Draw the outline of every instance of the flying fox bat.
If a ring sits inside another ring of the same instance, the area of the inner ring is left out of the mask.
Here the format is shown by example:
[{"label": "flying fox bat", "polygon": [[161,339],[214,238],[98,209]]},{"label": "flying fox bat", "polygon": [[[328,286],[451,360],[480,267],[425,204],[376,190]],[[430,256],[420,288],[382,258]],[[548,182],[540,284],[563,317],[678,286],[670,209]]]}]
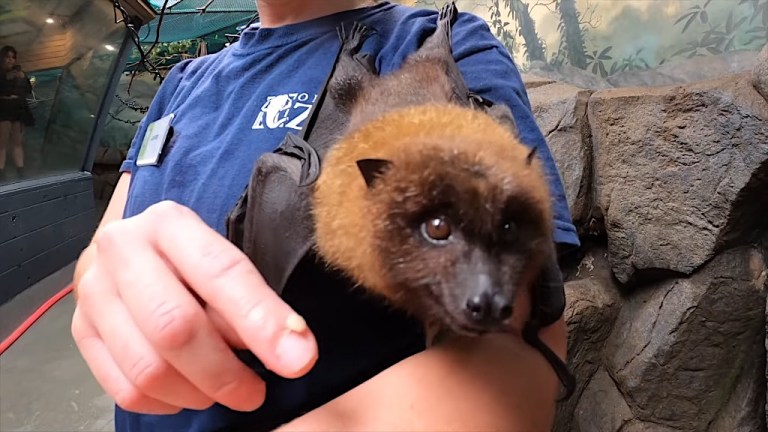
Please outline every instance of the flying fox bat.
[{"label": "flying fox bat", "polygon": [[229,218],[229,238],[248,255],[273,289],[280,294],[295,267],[305,255],[313,251],[328,267],[340,270],[357,285],[422,320],[426,326],[469,336],[505,330],[514,311],[514,298],[520,289],[531,289],[533,313],[523,332],[524,339],[540,351],[554,367],[570,396],[574,380],[561,360],[538,339],[537,330],[559,319],[564,307],[564,293],[553,240],[551,199],[545,175],[534,151],[517,140],[514,118],[508,107],[485,100],[469,90],[452,55],[451,28],[459,14],[453,2],[440,9],[436,31],[396,71],[380,77],[370,57],[359,52],[372,30],[356,22],[348,33],[340,28],[341,46],[337,62],[301,136],[289,134],[277,150],[261,157],[256,163],[250,185]]}]

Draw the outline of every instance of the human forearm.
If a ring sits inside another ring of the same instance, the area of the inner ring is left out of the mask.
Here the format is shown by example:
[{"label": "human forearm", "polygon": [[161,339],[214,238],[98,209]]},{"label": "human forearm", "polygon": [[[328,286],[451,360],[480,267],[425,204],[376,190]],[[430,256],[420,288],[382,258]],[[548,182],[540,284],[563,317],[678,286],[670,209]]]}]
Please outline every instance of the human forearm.
[{"label": "human forearm", "polygon": [[[438,430],[493,430],[533,432],[551,430],[559,387],[559,381],[541,354],[516,337],[498,335],[479,338],[467,338],[455,339],[404,360],[384,371],[365,383],[321,407],[283,426],[280,431],[311,431]],[[566,348],[566,328],[563,319],[540,332],[542,340],[564,359]]]}]

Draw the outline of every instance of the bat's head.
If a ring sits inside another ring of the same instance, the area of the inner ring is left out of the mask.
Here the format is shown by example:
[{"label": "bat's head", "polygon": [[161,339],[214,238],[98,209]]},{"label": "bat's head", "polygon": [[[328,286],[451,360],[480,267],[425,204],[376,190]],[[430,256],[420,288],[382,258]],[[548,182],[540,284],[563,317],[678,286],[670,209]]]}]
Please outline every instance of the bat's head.
[{"label": "bat's head", "polygon": [[487,157],[453,151],[447,152],[420,142],[413,153],[396,161],[377,159],[359,160],[357,166],[366,183],[373,216],[370,222],[376,241],[376,246],[387,281],[387,295],[422,319],[441,323],[459,334],[481,334],[505,329],[515,310],[514,300],[520,289],[529,287],[541,266],[551,242],[551,223],[547,187],[539,166],[533,163],[534,152],[515,162],[497,163]]}]

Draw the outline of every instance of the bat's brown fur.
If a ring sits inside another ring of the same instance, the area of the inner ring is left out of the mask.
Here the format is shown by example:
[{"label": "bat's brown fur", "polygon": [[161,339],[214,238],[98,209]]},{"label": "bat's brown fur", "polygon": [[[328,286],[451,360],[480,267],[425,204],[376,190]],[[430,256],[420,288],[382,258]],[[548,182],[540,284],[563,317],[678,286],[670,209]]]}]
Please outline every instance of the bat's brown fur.
[{"label": "bat's brown fur", "polygon": [[[381,77],[364,67],[364,63],[353,58],[370,31],[356,23],[348,34],[334,78],[329,82],[330,97],[350,116],[348,128],[325,156],[312,194],[316,252],[327,264],[346,273],[355,282],[421,319],[427,327],[448,327],[451,331],[473,334],[502,329],[512,312],[516,290],[530,288],[551,255],[553,226],[549,190],[543,169],[529,148],[517,139],[511,111],[499,103],[486,108],[474,102],[451,53],[451,26],[459,13],[451,2],[439,11],[436,31],[395,71]],[[451,228],[447,238],[427,228],[436,220]]]},{"label": "bat's brown fur", "polygon": [[[407,232],[411,227],[399,225],[396,213],[415,214],[426,208],[431,197],[439,200],[455,194],[467,213],[461,216],[473,220],[468,228],[481,229],[484,225],[492,234],[500,209],[511,201],[518,210],[513,216],[527,232],[520,234],[534,240],[531,244],[536,249],[551,241],[552,219],[548,186],[538,160],[528,161],[530,149],[519,142],[508,129],[483,112],[450,104],[426,104],[397,109],[353,130],[339,141],[328,153],[314,192],[314,211],[317,251],[332,265],[339,268],[368,289],[383,295],[396,304],[420,315],[429,313],[419,301],[420,294],[409,294],[396,275],[399,263],[387,261],[385,250],[407,252]],[[393,164],[372,188],[368,187],[356,164],[358,160],[369,158],[387,159]],[[522,263],[520,284],[529,284],[540,264],[535,260],[544,253],[527,250]],[[424,279],[451,266],[451,262],[440,262],[440,254],[431,256],[438,261],[420,263]],[[429,256],[414,250],[410,256],[417,260],[428,260]],[[411,244],[411,248],[419,249],[419,244]],[[410,273],[407,278],[419,278]]]}]

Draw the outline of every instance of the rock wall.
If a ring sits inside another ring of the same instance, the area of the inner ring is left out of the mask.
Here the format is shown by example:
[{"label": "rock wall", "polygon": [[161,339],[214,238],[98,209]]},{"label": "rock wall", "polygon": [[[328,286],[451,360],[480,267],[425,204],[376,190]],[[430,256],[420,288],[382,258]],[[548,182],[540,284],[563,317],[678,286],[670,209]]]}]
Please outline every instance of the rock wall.
[{"label": "rock wall", "polygon": [[547,138],[563,178],[569,204],[585,246],[571,267],[565,268],[566,280],[569,363],[579,382],[575,395],[559,404],[555,432],[705,431],[766,432],[767,333],[768,313],[768,100],[763,95],[768,76],[768,46],[752,72],[737,73],[694,83],[635,88],[577,87],[535,74],[524,76],[536,118]]}]

